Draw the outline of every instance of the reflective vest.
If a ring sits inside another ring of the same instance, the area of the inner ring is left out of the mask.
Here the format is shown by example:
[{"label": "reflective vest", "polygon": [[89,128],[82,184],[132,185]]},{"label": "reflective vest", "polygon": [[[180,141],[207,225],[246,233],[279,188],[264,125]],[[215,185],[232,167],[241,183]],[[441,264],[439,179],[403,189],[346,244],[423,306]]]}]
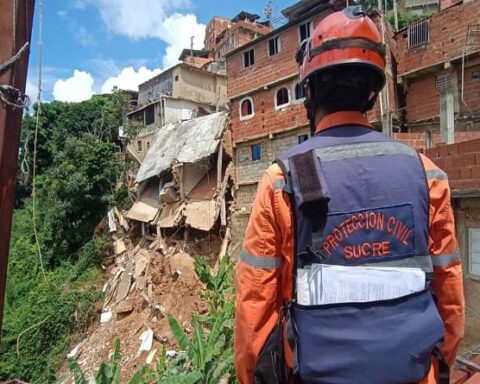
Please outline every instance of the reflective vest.
[{"label": "reflective vest", "polygon": [[[285,191],[291,195],[295,238],[294,274],[317,265],[404,267],[420,268],[431,278],[433,269],[428,249],[428,187],[425,172],[418,155],[413,149],[368,128],[360,126],[346,126],[321,132],[305,142],[287,151],[277,159],[286,179]],[[372,384],[395,384],[420,382],[430,370],[432,356],[443,339],[443,322],[437,310],[427,279],[425,290],[390,300],[319,305],[300,305],[297,298],[306,292],[297,292],[294,284],[293,302],[289,304],[287,333],[294,356],[294,373],[305,383]]]}]

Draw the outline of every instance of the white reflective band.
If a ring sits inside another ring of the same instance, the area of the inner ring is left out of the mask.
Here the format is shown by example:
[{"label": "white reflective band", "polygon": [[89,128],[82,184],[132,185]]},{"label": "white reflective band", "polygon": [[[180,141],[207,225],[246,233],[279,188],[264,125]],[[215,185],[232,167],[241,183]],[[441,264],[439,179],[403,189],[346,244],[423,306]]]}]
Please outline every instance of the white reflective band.
[{"label": "white reflective band", "polygon": [[456,261],[460,260],[460,255],[457,251],[457,253],[442,255],[432,255],[432,262],[434,266],[441,267],[445,267],[451,264]]},{"label": "white reflective band", "polygon": [[425,273],[429,273],[433,272],[432,258],[429,254],[428,256],[415,256],[397,260],[377,262],[375,263],[368,263],[362,264],[362,266],[381,267],[411,268],[418,268],[425,272]]},{"label": "white reflective band", "polygon": [[280,190],[284,189],[285,185],[285,181],[283,180],[278,180],[273,183],[273,191]]},{"label": "white reflective band", "polygon": [[436,169],[432,170],[426,171],[426,176],[428,180],[446,180],[448,179],[447,174],[443,171],[439,169]]},{"label": "white reflective band", "polygon": [[407,156],[418,157],[417,153],[413,149],[402,143],[396,142],[368,142],[366,143],[348,144],[322,148],[317,149],[316,152],[322,162],[326,162],[359,157],[371,157],[385,155],[403,155]]},{"label": "white reflective band", "polygon": [[276,269],[282,266],[282,257],[263,257],[255,256],[243,250],[240,254],[240,260],[246,264],[255,268],[262,269]]}]

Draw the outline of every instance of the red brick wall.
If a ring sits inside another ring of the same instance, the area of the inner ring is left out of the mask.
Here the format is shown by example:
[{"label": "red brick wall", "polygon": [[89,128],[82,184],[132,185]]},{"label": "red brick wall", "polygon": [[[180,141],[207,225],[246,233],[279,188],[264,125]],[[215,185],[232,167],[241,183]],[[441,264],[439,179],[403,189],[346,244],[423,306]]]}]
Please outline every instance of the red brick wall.
[{"label": "red brick wall", "polygon": [[210,50],[214,49],[216,37],[223,31],[227,28],[228,24],[232,21],[225,19],[216,16],[211,19],[206,28],[206,33],[204,42],[204,46],[206,50]]},{"label": "red brick wall", "polygon": [[[463,112],[480,111],[480,78],[472,79],[472,72],[480,72],[480,64],[477,65],[473,66],[465,69],[464,76],[465,81],[464,88],[464,99],[467,105],[466,105],[460,101],[460,111]],[[459,72],[458,79],[459,83],[458,88],[460,94],[461,92],[461,69]],[[480,18],[478,22],[480,25]],[[480,3],[478,5],[480,8]]]},{"label": "red brick wall", "polygon": [[448,174],[450,184],[452,189],[480,189],[480,139],[477,139],[449,145],[442,145],[426,150],[424,153],[438,165],[442,169]]},{"label": "red brick wall", "polygon": [[479,24],[480,12],[480,5],[478,0],[475,0],[470,2],[451,7],[442,12],[434,15],[430,18],[430,41],[427,45],[409,50],[407,38],[402,31],[396,35],[398,54],[398,71],[400,75],[424,67],[438,63],[461,56],[464,47],[467,34],[468,25],[472,25]]},{"label": "red brick wall", "polygon": [[434,74],[430,74],[414,80],[408,83],[408,87],[406,93],[406,115],[407,121],[411,123],[417,121],[424,120],[429,118],[438,117],[440,114],[440,96],[436,86],[436,79]]},{"label": "red brick wall", "polygon": [[[298,25],[294,25],[280,33],[281,52],[279,54],[269,57],[267,49],[268,40],[266,39],[260,41],[247,49],[254,49],[255,61],[254,65],[244,69],[244,62],[243,51],[240,51],[228,57],[227,58],[228,88],[228,97],[230,98],[249,91],[278,79],[291,75],[296,74],[298,70],[295,60],[295,56],[299,47],[300,41]],[[314,19],[314,26],[321,19],[333,11],[327,10],[317,15]]]},{"label": "red brick wall", "polygon": [[[394,133],[393,138],[402,142],[422,152],[426,151],[431,154],[438,155],[433,148],[427,149],[426,137],[426,133]],[[455,132],[455,143],[461,143],[473,140],[480,139],[480,132],[476,131],[470,132]],[[440,134],[432,134],[431,137],[432,142],[432,146],[435,146],[443,144]]]},{"label": "red brick wall", "polygon": [[[260,92],[250,95],[254,105],[254,117],[247,120],[240,121],[239,106],[241,99],[236,99],[232,101],[231,108],[232,134],[234,142],[267,134],[271,132],[276,132],[295,127],[300,127],[308,124],[305,109],[303,105],[303,101],[294,101],[294,80],[281,85],[277,86],[265,91]],[[290,91],[290,104],[282,109],[275,110],[275,99],[276,91],[282,86],[287,87]]]},{"label": "red brick wall", "polygon": [[463,1],[461,0],[441,0],[440,3],[440,10],[444,10],[447,8],[460,3]]}]

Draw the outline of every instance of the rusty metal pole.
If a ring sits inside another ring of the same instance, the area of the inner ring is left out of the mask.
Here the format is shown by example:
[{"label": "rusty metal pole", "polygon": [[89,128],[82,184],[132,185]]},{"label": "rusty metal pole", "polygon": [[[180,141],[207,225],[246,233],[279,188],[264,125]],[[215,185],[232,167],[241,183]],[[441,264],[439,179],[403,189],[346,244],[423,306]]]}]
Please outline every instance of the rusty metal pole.
[{"label": "rusty metal pole", "polygon": [[[9,246],[17,168],[21,125],[23,110],[19,108],[14,108],[0,101],[0,332],[2,328],[5,291],[7,274]],[[14,57],[25,44],[31,40],[34,6],[34,0],[0,0],[0,66]],[[13,64],[4,69],[0,74],[0,86],[8,85],[23,92],[25,91],[28,65],[29,49],[25,49]]]}]

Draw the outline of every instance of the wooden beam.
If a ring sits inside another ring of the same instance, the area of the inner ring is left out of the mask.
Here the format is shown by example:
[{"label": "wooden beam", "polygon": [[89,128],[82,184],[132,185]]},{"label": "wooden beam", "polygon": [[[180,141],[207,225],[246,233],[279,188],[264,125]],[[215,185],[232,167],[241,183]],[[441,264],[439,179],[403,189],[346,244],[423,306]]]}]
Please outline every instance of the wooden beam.
[{"label": "wooden beam", "polygon": [[[16,177],[22,116],[22,109],[14,108],[0,101],[0,230],[0,332],[2,328],[4,303],[8,262],[8,257]],[[10,0],[0,0],[0,35],[2,39],[0,46],[0,64],[5,63],[19,52],[24,45],[31,40],[34,5],[34,0],[18,0],[14,2]],[[25,93],[29,54],[28,50],[0,74],[0,85],[10,86]],[[12,8],[16,4],[16,9]]]}]

